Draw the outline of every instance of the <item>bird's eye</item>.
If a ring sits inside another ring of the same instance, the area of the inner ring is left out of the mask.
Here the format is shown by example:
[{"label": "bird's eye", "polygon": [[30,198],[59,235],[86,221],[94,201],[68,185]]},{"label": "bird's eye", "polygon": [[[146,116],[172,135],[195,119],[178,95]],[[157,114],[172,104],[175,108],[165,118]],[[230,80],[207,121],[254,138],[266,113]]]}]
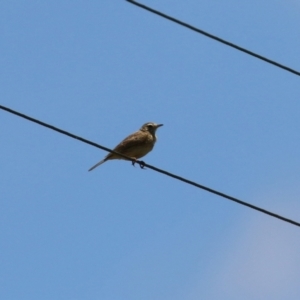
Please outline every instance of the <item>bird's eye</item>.
[{"label": "bird's eye", "polygon": [[154,128],[153,127],[153,125],[149,124],[148,127],[150,129]]}]

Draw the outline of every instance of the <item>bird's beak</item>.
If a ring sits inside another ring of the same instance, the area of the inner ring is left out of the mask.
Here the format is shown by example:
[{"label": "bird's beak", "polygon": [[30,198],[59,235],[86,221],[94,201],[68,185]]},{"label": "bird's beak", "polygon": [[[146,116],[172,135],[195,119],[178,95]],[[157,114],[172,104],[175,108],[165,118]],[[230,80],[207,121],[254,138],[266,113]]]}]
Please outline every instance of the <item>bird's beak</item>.
[{"label": "bird's beak", "polygon": [[157,128],[163,126],[163,124],[157,124],[156,128],[157,126]]}]

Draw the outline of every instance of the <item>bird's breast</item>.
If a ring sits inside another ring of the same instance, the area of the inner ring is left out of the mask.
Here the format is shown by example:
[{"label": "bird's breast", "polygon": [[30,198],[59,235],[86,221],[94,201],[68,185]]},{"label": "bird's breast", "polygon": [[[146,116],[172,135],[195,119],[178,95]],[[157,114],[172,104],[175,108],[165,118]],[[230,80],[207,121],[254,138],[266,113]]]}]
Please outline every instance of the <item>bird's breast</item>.
[{"label": "bird's breast", "polygon": [[147,135],[144,139],[142,143],[138,144],[136,148],[135,146],[134,153],[134,157],[139,158],[143,157],[144,156],[152,150],[154,146],[156,139],[156,138],[151,135]]}]

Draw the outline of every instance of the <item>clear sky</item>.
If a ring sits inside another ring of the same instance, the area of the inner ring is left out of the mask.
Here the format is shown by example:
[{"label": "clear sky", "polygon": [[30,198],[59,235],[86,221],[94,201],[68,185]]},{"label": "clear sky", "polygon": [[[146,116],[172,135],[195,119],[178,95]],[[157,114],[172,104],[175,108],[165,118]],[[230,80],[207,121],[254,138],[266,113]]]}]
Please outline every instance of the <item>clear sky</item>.
[{"label": "clear sky", "polygon": [[[223,45],[143,10],[125,1],[5,1],[0,2],[0,90],[1,104],[108,147],[112,147],[147,121],[165,124],[157,131],[158,139],[154,151],[144,158],[146,162],[300,222],[300,77]],[[300,228],[231,202],[150,170],[143,170],[123,161],[110,161],[91,172],[86,171],[107,154],[103,151],[0,110],[1,141],[0,256],[0,298],[4,300],[71,299],[131,300],[260,299],[300,299]],[[300,0],[246,1],[171,1],[145,0],[145,4],[299,71],[300,67]]]}]

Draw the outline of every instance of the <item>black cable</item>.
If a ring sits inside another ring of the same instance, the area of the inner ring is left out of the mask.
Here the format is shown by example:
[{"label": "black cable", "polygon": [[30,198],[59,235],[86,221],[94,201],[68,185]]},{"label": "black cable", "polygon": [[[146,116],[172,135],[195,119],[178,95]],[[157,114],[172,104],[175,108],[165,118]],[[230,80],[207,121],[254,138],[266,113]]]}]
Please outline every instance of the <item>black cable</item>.
[{"label": "black cable", "polygon": [[[219,196],[235,202],[242,205],[258,211],[281,220],[292,224],[300,227],[300,223],[297,222],[266,210],[243,201],[212,189],[171,173],[155,167],[151,165],[147,164],[142,161],[136,161],[140,166],[141,168],[148,167],[148,168],[186,183],[207,191],[208,192],[215,194]],[[116,152],[110,149],[85,139],[53,126],[23,114],[1,105],[0,104],[0,109],[4,110],[11,113],[35,123],[53,130],[78,140],[106,151],[114,153],[119,155],[132,161],[132,159],[122,154]]]},{"label": "black cable", "polygon": [[[51,125],[48,124],[33,118],[26,115],[13,110],[4,106],[0,105],[0,109],[4,110],[11,113],[28,120],[35,123],[53,130],[70,137],[91,145],[106,151],[109,152],[116,154],[125,158],[132,161],[132,159],[128,157],[127,156],[105,147],[97,144],[86,139],[80,137],[68,132]],[[140,164],[141,166],[141,162],[135,161],[136,162]]]},{"label": "black cable", "polygon": [[276,66],[292,73],[296,75],[300,76],[300,72],[283,65],[272,60],[255,53],[251,51],[234,44],[218,37],[211,34],[195,27],[181,21],[149,7],[132,0],[125,0],[128,2],[146,10],[178,24],[185,27],[204,35],[219,42],[236,49],[243,52]]}]

